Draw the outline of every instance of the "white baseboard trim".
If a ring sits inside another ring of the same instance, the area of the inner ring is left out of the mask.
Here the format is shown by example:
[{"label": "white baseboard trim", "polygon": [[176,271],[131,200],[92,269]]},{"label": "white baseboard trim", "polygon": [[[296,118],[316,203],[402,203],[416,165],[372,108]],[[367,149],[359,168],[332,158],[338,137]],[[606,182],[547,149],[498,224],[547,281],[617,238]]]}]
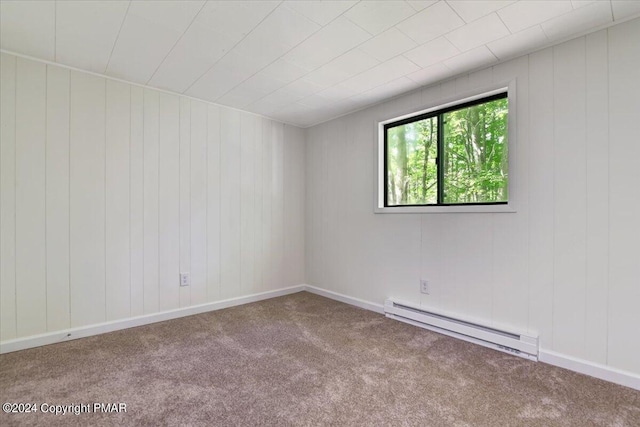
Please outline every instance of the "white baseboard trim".
[{"label": "white baseboard trim", "polygon": [[82,338],[120,330],[193,315],[222,309],[259,301],[304,291],[306,287],[304,284],[296,286],[213,302],[156,313],[80,327],[5,341],[0,343],[0,354],[12,352],[70,340]]},{"label": "white baseboard trim", "polygon": [[348,296],[346,295],[309,285],[304,285],[305,290],[311,293],[315,294],[351,305],[382,314],[384,314],[384,309],[383,305]]},{"label": "white baseboard trim", "polygon": [[556,366],[604,380],[635,389],[640,391],[640,375],[592,362],[576,358],[548,350],[540,349],[539,358],[541,362]]},{"label": "white baseboard trim", "polygon": [[[635,389],[640,391],[640,375],[599,364],[575,358],[548,350],[540,349],[539,356],[539,361],[545,363],[597,378],[614,383]],[[367,301],[308,285],[304,285],[305,290],[312,293],[375,312],[384,314],[384,309],[383,305]]]},{"label": "white baseboard trim", "polygon": [[[208,312],[241,305],[305,291],[381,314],[385,314],[383,305],[305,284],[295,286],[188,307],[141,316],[59,331],[5,341],[0,343],[0,354],[12,352],[115,331]],[[549,350],[540,349],[539,361],[635,389],[640,391],[640,375],[565,355]]]}]

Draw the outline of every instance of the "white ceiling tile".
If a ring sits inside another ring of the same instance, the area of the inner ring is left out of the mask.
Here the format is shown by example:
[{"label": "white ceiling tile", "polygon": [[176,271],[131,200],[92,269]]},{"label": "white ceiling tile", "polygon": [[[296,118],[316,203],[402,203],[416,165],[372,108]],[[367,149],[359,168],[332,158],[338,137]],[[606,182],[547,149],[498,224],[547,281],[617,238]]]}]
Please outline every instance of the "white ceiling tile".
[{"label": "white ceiling tile", "polygon": [[307,81],[303,79],[299,79],[285,86],[280,90],[286,91],[299,97],[299,99],[309,96],[318,92],[324,88],[311,82]]},{"label": "white ceiling tile", "polygon": [[387,1],[382,0],[378,1],[362,1],[345,13],[344,16],[356,24],[370,33],[376,35],[410,16],[415,14],[415,10],[404,1]]},{"label": "white ceiling tile", "polygon": [[60,0],[42,2],[0,0],[0,41],[3,49],[68,64],[91,71],[104,72],[127,80],[148,84],[250,111],[300,125],[316,124],[424,85],[431,84],[461,73],[539,48],[553,40],[564,39],[611,23],[612,16],[618,20],[640,15],[640,1],[576,0],[448,0],[336,1],[332,0],[236,1],[82,1]]},{"label": "white ceiling tile", "polygon": [[340,82],[344,80],[343,74],[334,68],[326,65],[315,70],[302,77],[306,80],[325,88],[331,86]]},{"label": "white ceiling tile", "polygon": [[323,90],[315,94],[331,100],[334,102],[340,101],[355,95],[358,93],[347,88],[343,86],[343,87],[334,86]]},{"label": "white ceiling tile", "polygon": [[306,70],[284,59],[278,59],[269,65],[261,71],[264,75],[274,80],[279,80],[284,82],[285,84],[294,81],[308,73]]},{"label": "white ceiling tile", "polygon": [[267,116],[275,117],[272,114],[282,108],[282,105],[276,104],[272,102],[267,98],[263,98],[244,108],[244,109],[250,112]]},{"label": "white ceiling tile", "polygon": [[543,30],[539,25],[528,28],[519,32],[492,42],[487,45],[492,52],[500,59],[510,58],[544,45],[548,42]]},{"label": "white ceiling tile", "polygon": [[136,1],[131,3],[107,68],[107,74],[135,82],[147,83],[163,60],[189,26],[202,6],[203,1],[173,1],[151,2]]},{"label": "white ceiling tile", "polygon": [[640,1],[636,0],[621,0],[623,1],[616,0],[612,0],[611,2],[614,18],[614,20],[619,20],[628,17],[636,15],[640,15]]},{"label": "white ceiling tile", "polygon": [[205,99],[205,100],[214,101],[239,84],[257,72],[259,68],[253,60],[238,54],[232,51],[219,61],[186,91],[188,95]]},{"label": "white ceiling tile", "polygon": [[235,47],[233,48],[233,52],[247,57],[251,57],[258,65],[260,70],[261,69],[278,59],[292,48],[284,44],[271,40],[267,37],[252,37],[253,32]]},{"label": "white ceiling tile", "polygon": [[309,112],[313,110],[313,107],[297,102],[290,105],[288,105],[279,110],[275,113],[284,120],[290,122],[294,122],[298,119],[302,118],[301,115],[305,115]]},{"label": "white ceiling tile", "polygon": [[469,23],[489,14],[504,7],[505,7],[514,2],[515,1],[497,0],[447,0],[447,2],[460,16],[463,20]]},{"label": "white ceiling tile", "polygon": [[288,7],[281,5],[271,13],[250,32],[242,42],[238,45],[238,49],[242,49],[245,42],[250,41],[263,40],[263,44],[273,43],[274,44],[281,44],[291,48],[295,46],[322,27],[308,18]]},{"label": "white ceiling tile", "polygon": [[481,46],[451,58],[444,61],[445,65],[457,74],[458,73],[466,72],[479,67],[488,65],[498,61],[497,59],[486,46]]},{"label": "white ceiling tile", "polygon": [[263,80],[263,78],[256,75],[248,79],[229,91],[218,99],[216,101],[222,104],[238,108],[243,108],[285,85],[281,82],[277,82],[271,79]]},{"label": "white ceiling tile", "polygon": [[463,25],[464,22],[445,2],[441,1],[427,8],[408,19],[397,25],[397,28],[417,42],[421,44],[434,39]]},{"label": "white ceiling tile", "polygon": [[246,36],[234,49],[237,53],[252,58],[263,67],[276,60],[315,32],[321,27],[301,14],[285,6],[280,6],[271,13]]},{"label": "white ceiling tile", "polygon": [[360,49],[380,61],[385,61],[406,51],[416,47],[417,43],[396,28],[393,27],[359,46]]},{"label": "white ceiling tile", "polygon": [[416,11],[420,11],[434,4],[438,0],[408,0],[407,3],[413,7]]},{"label": "white ceiling tile", "polygon": [[0,47],[8,50],[51,61],[55,60],[55,3],[51,1],[1,1],[0,6]]},{"label": "white ceiling tile", "polygon": [[286,123],[292,123],[301,126],[307,126],[313,124],[312,119],[317,115],[317,110],[311,107],[298,103],[293,103],[295,104],[288,105],[272,114],[273,117]]},{"label": "white ceiling tile", "polygon": [[284,58],[300,67],[304,68],[311,71],[323,65],[347,51],[367,40],[372,37],[365,31],[344,17],[339,17],[317,32],[286,54]]},{"label": "white ceiling tile", "polygon": [[337,58],[325,66],[336,71],[340,75],[342,79],[346,79],[374,67],[380,63],[380,62],[366,53],[358,49],[354,49]]},{"label": "white ceiling tile", "polygon": [[210,27],[201,23],[198,18],[190,27],[163,61],[149,82],[150,85],[172,90],[181,93],[183,92],[231,49],[238,41],[216,31]]},{"label": "white ceiling tile", "polygon": [[262,1],[258,3],[249,1],[236,1],[232,2],[208,2],[199,13],[193,23],[164,60],[148,84],[182,93],[188,88],[258,24],[277,6],[278,2]]},{"label": "white ceiling tile", "polygon": [[330,105],[336,102],[336,100],[326,97],[321,92],[312,95],[302,99],[298,102],[303,105],[314,108],[323,107]]},{"label": "white ceiling tile", "polygon": [[355,76],[338,85],[354,91],[357,93],[363,92],[399,78],[416,71],[420,68],[415,64],[402,56],[398,56],[371,69]]},{"label": "white ceiling tile", "polygon": [[404,54],[405,56],[416,64],[423,68],[427,67],[459,54],[460,52],[455,46],[444,37],[441,37],[422,45]]},{"label": "white ceiling tile", "polygon": [[297,0],[286,0],[284,4],[302,14],[317,23],[323,26],[327,24],[353,6],[358,1],[352,0],[307,0],[303,1]]},{"label": "white ceiling tile", "polygon": [[497,39],[507,36],[510,32],[494,12],[469,24],[463,26],[453,31],[445,36],[449,41],[461,51],[466,51]]},{"label": "white ceiling tile", "polygon": [[379,61],[358,49],[353,49],[320,68],[306,75],[303,79],[325,88],[334,85],[364,71],[374,67],[380,63]]},{"label": "white ceiling tile", "polygon": [[572,6],[575,9],[577,9],[585,6],[595,2],[601,2],[610,3],[610,1],[608,0],[571,0]]},{"label": "white ceiling tile", "polygon": [[198,16],[198,20],[202,23],[216,30],[216,32],[223,34],[233,39],[238,40],[245,36],[268,15],[277,7],[280,2],[276,1],[252,1],[208,1]]},{"label": "white ceiling tile", "polygon": [[380,86],[379,86],[364,93],[365,95],[370,94],[380,97],[383,99],[393,97],[414,89],[418,87],[418,84],[414,81],[406,77],[401,77],[397,79]]},{"label": "white ceiling tile", "polygon": [[286,90],[286,88],[282,88],[266,96],[255,102],[248,107],[250,110],[267,111],[273,112],[282,109],[288,105],[296,102],[305,97],[306,96]]},{"label": "white ceiling tile", "polygon": [[112,50],[129,6],[129,2],[117,2],[116,1],[56,1],[56,60],[61,63],[100,73],[104,73]]},{"label": "white ceiling tile", "polygon": [[443,79],[454,74],[451,69],[447,67],[442,63],[437,63],[408,75],[406,76],[420,85],[426,85]]},{"label": "white ceiling tile", "polygon": [[264,96],[289,84],[292,81],[275,78],[263,70],[260,71],[243,82],[240,86],[251,89],[258,93],[260,93]]},{"label": "white ceiling tile", "polygon": [[603,2],[595,2],[563,15],[547,21],[541,25],[548,39],[553,40],[557,40],[563,38],[609,23],[613,21],[610,4]]},{"label": "white ceiling tile", "polygon": [[529,27],[543,22],[555,17],[571,11],[572,7],[571,2],[567,0],[521,0],[506,7],[499,10],[498,14],[502,20],[513,34]]}]

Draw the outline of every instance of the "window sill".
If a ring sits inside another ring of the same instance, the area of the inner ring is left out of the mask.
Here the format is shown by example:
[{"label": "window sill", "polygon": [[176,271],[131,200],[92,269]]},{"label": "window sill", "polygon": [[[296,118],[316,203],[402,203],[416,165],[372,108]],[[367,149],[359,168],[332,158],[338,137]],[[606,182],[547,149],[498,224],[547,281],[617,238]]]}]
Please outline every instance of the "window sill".
[{"label": "window sill", "polygon": [[464,206],[460,205],[454,206],[417,206],[395,207],[381,207],[377,206],[374,208],[374,212],[383,214],[388,213],[407,213],[411,214],[422,213],[502,213],[513,213],[517,212],[514,205],[511,203],[506,204],[494,205],[474,205]]}]

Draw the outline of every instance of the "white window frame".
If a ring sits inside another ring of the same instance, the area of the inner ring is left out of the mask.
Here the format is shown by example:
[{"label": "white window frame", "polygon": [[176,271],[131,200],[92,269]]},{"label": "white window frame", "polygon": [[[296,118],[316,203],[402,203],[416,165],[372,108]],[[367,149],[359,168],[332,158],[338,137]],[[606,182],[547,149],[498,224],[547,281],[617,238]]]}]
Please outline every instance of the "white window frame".
[{"label": "white window frame", "polygon": [[[412,110],[391,118],[385,118],[376,121],[376,130],[377,140],[375,154],[375,171],[376,181],[374,191],[374,213],[512,213],[517,211],[516,206],[517,194],[516,190],[517,174],[517,140],[516,135],[517,123],[516,83],[515,79],[505,83],[491,85],[451,97],[440,99],[417,110]],[[400,206],[384,207],[385,180],[384,171],[384,125],[390,123],[480,99],[507,91],[508,106],[508,123],[507,127],[509,172],[508,185],[508,202],[504,204],[472,205],[437,206]]]}]

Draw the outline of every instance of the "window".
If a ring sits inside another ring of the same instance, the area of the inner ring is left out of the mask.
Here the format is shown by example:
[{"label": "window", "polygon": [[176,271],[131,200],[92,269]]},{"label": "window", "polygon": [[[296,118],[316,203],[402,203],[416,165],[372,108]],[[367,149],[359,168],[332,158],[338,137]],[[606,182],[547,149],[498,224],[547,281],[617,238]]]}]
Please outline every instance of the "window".
[{"label": "window", "polygon": [[[500,211],[500,205],[506,206],[509,202],[509,98],[505,88],[492,93],[481,95],[415,114],[380,123],[382,165],[378,207],[395,211],[412,211],[411,207],[485,207],[468,211]],[[469,208],[465,208],[441,211],[464,211]]]}]

